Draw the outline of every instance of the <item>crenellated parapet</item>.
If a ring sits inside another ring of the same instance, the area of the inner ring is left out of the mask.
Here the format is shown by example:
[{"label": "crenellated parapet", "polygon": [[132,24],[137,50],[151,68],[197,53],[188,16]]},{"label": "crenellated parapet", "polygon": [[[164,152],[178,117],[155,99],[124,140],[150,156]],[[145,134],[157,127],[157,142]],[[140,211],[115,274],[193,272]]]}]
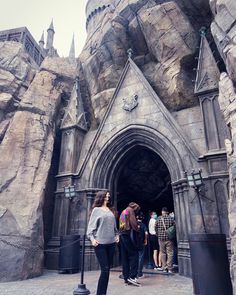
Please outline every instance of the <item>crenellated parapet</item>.
[{"label": "crenellated parapet", "polygon": [[86,27],[87,27],[90,21],[97,15],[101,13],[107,9],[110,8],[110,9],[114,8],[117,1],[115,0],[89,0],[86,7]]}]

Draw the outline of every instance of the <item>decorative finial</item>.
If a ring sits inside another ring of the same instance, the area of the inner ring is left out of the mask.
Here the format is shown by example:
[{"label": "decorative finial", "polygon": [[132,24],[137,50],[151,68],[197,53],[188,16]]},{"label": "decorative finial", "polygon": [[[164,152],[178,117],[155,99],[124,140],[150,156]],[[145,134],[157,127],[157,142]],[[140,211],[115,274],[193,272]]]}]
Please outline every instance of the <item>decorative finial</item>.
[{"label": "decorative finial", "polygon": [[204,27],[201,27],[201,29],[199,31],[201,37],[207,36],[206,35],[206,31],[207,31],[206,27],[202,26]]},{"label": "decorative finial", "polygon": [[127,50],[128,58],[132,58],[133,54],[133,52],[132,48],[130,48]]}]

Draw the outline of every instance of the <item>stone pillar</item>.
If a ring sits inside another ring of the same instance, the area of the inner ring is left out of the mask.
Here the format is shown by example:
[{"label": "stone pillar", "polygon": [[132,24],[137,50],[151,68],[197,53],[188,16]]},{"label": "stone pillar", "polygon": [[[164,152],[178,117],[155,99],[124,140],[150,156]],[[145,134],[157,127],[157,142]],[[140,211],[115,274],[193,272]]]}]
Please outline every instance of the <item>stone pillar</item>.
[{"label": "stone pillar", "polygon": [[[55,206],[53,224],[53,235],[51,241],[49,242],[49,246],[54,245],[56,240],[58,247],[59,236],[70,234],[70,215],[75,215],[75,211],[71,212],[71,200],[66,198],[64,194],[64,187],[68,186],[75,185],[75,180],[73,176],[76,172],[82,147],[84,136],[87,131],[87,125],[79,86],[79,82],[77,79],[72,90],[71,96],[63,119],[61,125],[62,138],[61,141],[61,148],[58,179],[57,184],[57,189],[55,201]],[[53,262],[50,262],[50,256],[48,259],[47,267],[52,269],[51,264],[55,270],[57,256],[54,257]]]},{"label": "stone pillar", "polygon": [[96,193],[96,191],[94,190],[88,190],[86,195],[87,197],[87,223],[89,219],[89,218],[92,208],[93,203]]},{"label": "stone pillar", "polygon": [[[98,262],[93,249],[93,246],[92,246],[90,241],[86,239],[85,256],[85,270],[87,271],[94,270],[98,270],[99,268]],[[97,191],[99,191],[99,189],[87,189],[86,192],[86,199],[87,205],[86,218],[87,222],[85,225],[85,231],[87,228],[87,226],[91,212],[92,207],[95,196]]]},{"label": "stone pillar", "polygon": [[190,198],[190,192],[188,188],[188,184],[186,179],[182,179],[172,184],[173,188],[173,192],[175,211],[175,215],[177,231],[178,252],[179,270],[179,274],[186,276],[191,276],[191,270],[190,251],[188,239],[188,236],[191,231],[192,226],[191,225],[191,215],[189,206]]}]

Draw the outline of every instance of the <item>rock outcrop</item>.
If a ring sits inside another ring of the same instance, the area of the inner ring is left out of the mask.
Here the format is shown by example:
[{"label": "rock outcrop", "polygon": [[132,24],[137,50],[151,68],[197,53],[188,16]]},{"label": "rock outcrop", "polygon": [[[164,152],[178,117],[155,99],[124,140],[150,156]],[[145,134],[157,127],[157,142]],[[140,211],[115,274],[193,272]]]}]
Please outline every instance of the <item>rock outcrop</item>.
[{"label": "rock outcrop", "polygon": [[226,121],[231,130],[231,134],[232,138],[225,141],[228,159],[228,165],[230,178],[229,191],[229,201],[228,205],[229,217],[230,228],[231,244],[232,255],[231,260],[231,272],[234,285],[234,290],[236,290],[236,285],[235,281],[236,277],[236,203],[235,199],[236,171],[236,149],[235,151],[236,143],[236,89],[235,89],[232,81],[226,73],[222,73],[219,85],[220,87],[220,91],[219,100],[221,109],[223,112]]},{"label": "rock outcrop", "polygon": [[235,86],[236,80],[236,2],[233,0],[210,0],[210,4],[214,18],[211,27],[212,34],[221,56],[225,63],[227,71],[227,73],[222,73],[219,85],[219,89],[220,93],[219,98],[220,106],[231,132],[232,138],[226,141],[226,145],[228,156],[229,171],[230,175],[229,214],[231,241],[232,252],[231,265],[231,272],[234,284],[234,290],[236,293],[236,221],[235,217],[236,215],[236,200],[235,195],[236,193],[235,189],[236,182],[236,153],[235,149],[236,145],[236,90]]},{"label": "rock outcrop", "polygon": [[23,95],[28,88],[34,77],[37,69],[37,64],[31,64],[28,56],[25,52],[23,47],[20,43],[14,42],[0,42],[0,143],[1,143],[7,128],[21,100]]},{"label": "rock outcrop", "polygon": [[[0,169],[1,173],[0,184],[0,281],[24,279],[38,275],[42,272],[44,242],[42,208],[44,202],[45,190],[53,152],[56,126],[60,113],[63,97],[68,97],[72,88],[76,74],[76,67],[66,59],[54,58],[47,58],[29,86],[27,84],[27,79],[31,79],[32,67],[26,63],[24,76],[18,76],[17,65],[21,69],[25,62],[19,55],[13,58],[17,61],[11,69],[11,64],[5,66],[1,79],[2,83],[1,102],[2,109],[6,108],[11,101],[11,95],[17,99],[18,104],[9,124],[8,129],[5,122],[5,130],[0,147]],[[19,87],[28,87],[24,94],[18,95]],[[19,69],[19,75],[23,73]]]},{"label": "rock outcrop", "polygon": [[203,25],[208,25],[210,21],[209,14],[210,10],[208,1],[159,1],[121,0],[119,1],[111,1],[112,5],[104,9],[100,8],[95,9],[95,1],[89,6],[87,27],[88,33],[86,44],[80,58],[83,75],[83,79],[87,82],[95,117],[99,122],[102,117],[108,102],[111,98],[127,58],[127,51],[130,47],[133,51],[133,58],[169,110],[179,110],[196,104],[197,101],[193,94],[193,86],[192,82],[195,74],[193,70],[196,62],[194,58],[199,39],[198,29]]}]

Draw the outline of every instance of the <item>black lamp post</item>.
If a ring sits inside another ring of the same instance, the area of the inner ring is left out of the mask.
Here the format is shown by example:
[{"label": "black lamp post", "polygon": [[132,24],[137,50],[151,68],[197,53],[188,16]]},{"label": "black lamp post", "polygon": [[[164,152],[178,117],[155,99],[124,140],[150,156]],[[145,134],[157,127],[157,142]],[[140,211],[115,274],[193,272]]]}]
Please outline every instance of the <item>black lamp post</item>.
[{"label": "black lamp post", "polygon": [[82,246],[81,257],[81,271],[80,282],[76,290],[74,290],[73,295],[89,295],[90,293],[90,291],[86,288],[86,284],[84,282],[84,267],[85,249],[86,233],[87,215],[86,213],[85,228],[85,230],[83,236]]},{"label": "black lamp post", "polygon": [[81,271],[80,284],[78,284],[78,288],[73,292],[73,295],[89,295],[90,293],[90,291],[86,288],[86,284],[84,282],[84,264],[85,248],[85,242],[86,236],[84,233],[83,238],[82,248],[81,259]]},{"label": "black lamp post", "polygon": [[189,187],[193,188],[194,189],[196,193],[196,197],[191,201],[191,203],[193,202],[195,198],[197,197],[199,204],[201,217],[204,231],[205,234],[206,232],[206,226],[203,211],[201,200],[201,196],[202,197],[211,201],[213,200],[208,199],[205,195],[200,192],[202,191],[201,189],[203,186],[204,185],[202,175],[202,171],[200,168],[199,171],[192,170],[191,174],[188,175],[186,171],[185,174],[186,175]]}]

